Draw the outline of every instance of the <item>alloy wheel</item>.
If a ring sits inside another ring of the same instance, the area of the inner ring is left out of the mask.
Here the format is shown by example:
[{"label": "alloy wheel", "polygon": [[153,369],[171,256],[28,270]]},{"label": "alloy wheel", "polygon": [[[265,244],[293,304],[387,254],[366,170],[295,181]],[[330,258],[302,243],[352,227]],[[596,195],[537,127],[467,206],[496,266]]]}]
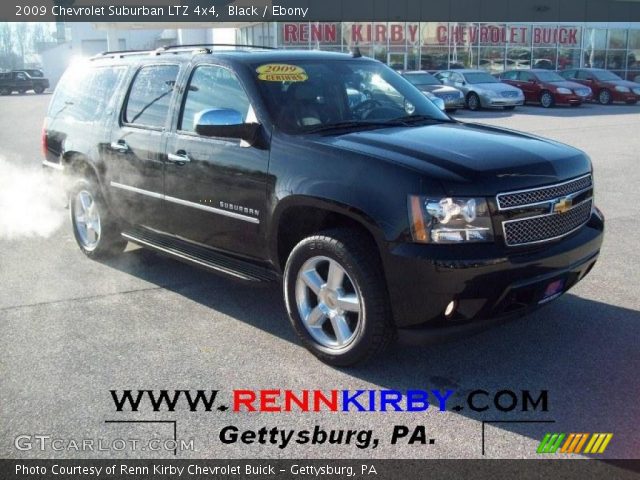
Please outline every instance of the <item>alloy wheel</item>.
[{"label": "alloy wheel", "polygon": [[100,215],[94,199],[90,192],[86,190],[80,190],[77,194],[74,200],[73,214],[75,227],[82,245],[86,249],[90,251],[95,249],[99,242],[101,231],[101,226]]},{"label": "alloy wheel", "polygon": [[302,266],[297,275],[295,288],[296,302],[300,317],[304,326],[313,339],[323,347],[333,349],[342,349],[348,346],[356,337],[362,325],[362,301],[355,284],[342,265],[332,258],[321,256],[317,256],[308,259]]}]

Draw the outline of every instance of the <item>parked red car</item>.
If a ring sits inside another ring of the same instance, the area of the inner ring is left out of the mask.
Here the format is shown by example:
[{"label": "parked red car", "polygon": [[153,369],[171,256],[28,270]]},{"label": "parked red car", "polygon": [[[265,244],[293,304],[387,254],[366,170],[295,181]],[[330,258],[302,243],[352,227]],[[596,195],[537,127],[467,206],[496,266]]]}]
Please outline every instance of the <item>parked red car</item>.
[{"label": "parked red car", "polygon": [[566,79],[578,82],[589,87],[593,90],[595,98],[602,104],[609,104],[613,102],[622,102],[630,104],[636,104],[640,99],[640,83],[624,80],[612,72],[602,69],[587,68],[583,69],[572,69],[561,72],[561,75]]},{"label": "parked red car", "polygon": [[592,97],[592,92],[590,88],[579,83],[569,81],[552,71],[541,69],[533,69],[529,70],[512,70],[503,72],[500,76],[501,81],[516,87],[522,90],[525,96],[525,102],[534,103],[540,103],[543,107],[548,108],[556,104],[567,104],[573,106],[578,106]]}]

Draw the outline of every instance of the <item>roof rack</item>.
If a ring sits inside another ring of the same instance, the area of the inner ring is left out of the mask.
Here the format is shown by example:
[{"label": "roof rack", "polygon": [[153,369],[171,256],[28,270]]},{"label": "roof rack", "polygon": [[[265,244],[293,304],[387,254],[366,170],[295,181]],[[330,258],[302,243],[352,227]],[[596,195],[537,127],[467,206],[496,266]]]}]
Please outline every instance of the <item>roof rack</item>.
[{"label": "roof rack", "polygon": [[221,43],[204,43],[202,44],[168,45],[152,50],[123,50],[105,51],[90,58],[90,60],[109,58],[121,58],[125,56],[142,55],[159,55],[171,53],[176,54],[186,52],[200,51],[204,53],[213,53],[212,47],[229,47],[274,50],[278,48],[261,45],[243,44]]}]

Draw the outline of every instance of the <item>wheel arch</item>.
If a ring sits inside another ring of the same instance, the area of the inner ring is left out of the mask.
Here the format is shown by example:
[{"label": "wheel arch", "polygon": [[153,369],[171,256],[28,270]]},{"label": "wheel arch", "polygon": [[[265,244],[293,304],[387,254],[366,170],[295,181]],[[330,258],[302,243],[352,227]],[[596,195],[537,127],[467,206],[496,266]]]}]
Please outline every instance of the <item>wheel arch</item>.
[{"label": "wheel arch", "polygon": [[384,239],[384,234],[382,229],[368,214],[357,208],[339,202],[306,195],[292,195],[280,201],[273,214],[269,236],[269,247],[273,263],[279,271],[283,271],[289,254],[298,242],[308,236],[327,229],[341,227],[359,229],[375,245],[378,252]]}]

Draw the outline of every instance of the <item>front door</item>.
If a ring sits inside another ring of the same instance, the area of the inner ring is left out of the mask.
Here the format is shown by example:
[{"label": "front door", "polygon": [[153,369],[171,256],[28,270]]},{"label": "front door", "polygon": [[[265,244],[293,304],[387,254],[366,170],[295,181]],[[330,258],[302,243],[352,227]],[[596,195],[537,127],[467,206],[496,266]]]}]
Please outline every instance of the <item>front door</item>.
[{"label": "front door", "polygon": [[194,122],[202,111],[214,109],[232,109],[240,112],[245,122],[256,122],[248,96],[235,74],[226,67],[208,64],[196,65],[191,73],[182,101],[182,109],[175,130],[168,138],[166,154],[165,181],[165,196],[167,211],[167,222],[169,231],[188,240],[243,256],[262,256],[266,248],[262,227],[266,212],[266,188],[269,153],[268,149],[254,147],[236,139],[207,137],[196,134]]},{"label": "front door", "polygon": [[161,228],[164,220],[163,203],[163,157],[169,108],[179,70],[179,65],[158,64],[145,66],[137,71],[127,97],[119,124],[112,130],[110,143],[106,146],[107,166],[106,176],[114,205],[123,217],[133,224],[139,224],[150,227]]}]

